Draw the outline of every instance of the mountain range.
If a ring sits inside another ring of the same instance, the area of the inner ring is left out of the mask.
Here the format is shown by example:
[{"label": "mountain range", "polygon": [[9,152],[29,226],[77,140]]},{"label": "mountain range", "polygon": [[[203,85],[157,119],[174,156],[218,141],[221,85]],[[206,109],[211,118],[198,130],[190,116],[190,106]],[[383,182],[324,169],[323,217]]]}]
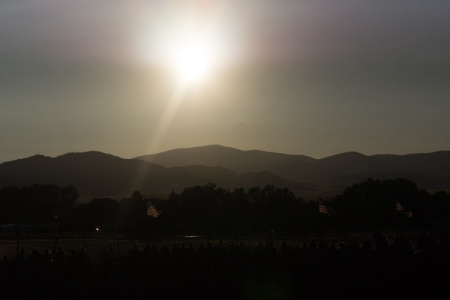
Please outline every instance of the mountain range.
[{"label": "mountain range", "polygon": [[179,166],[200,165],[212,167],[222,167],[238,173],[255,172],[261,172],[266,171],[291,181],[304,183],[318,188],[327,187],[342,187],[367,178],[383,179],[403,177],[414,180],[420,187],[428,189],[446,189],[450,187],[450,151],[444,151],[422,154],[394,155],[389,154],[368,156],[355,152],[347,152],[320,159],[316,159],[302,155],[292,155],[255,150],[245,151],[217,145],[172,150],[156,154],[137,157],[136,158],[168,167]]},{"label": "mountain range", "polygon": [[368,178],[385,179],[401,177],[414,180],[420,188],[431,190],[450,190],[450,150],[423,154],[395,155],[376,155],[368,156],[354,152],[343,153],[321,159],[316,159],[302,155],[294,155],[253,150],[247,151],[216,145],[172,150],[156,154],[141,156],[131,159],[126,159],[99,152],[70,153],[53,158],[41,155],[7,162],[0,164],[0,187],[11,185],[22,186],[36,183],[41,184],[74,185],[81,194],[93,196],[128,196],[136,189],[145,194],[166,197],[171,190],[179,191],[188,186],[201,185],[212,182],[223,188],[233,189],[237,187],[249,188],[255,186],[273,185],[279,187],[287,187],[298,195],[307,198],[330,195],[341,192],[345,187]]}]

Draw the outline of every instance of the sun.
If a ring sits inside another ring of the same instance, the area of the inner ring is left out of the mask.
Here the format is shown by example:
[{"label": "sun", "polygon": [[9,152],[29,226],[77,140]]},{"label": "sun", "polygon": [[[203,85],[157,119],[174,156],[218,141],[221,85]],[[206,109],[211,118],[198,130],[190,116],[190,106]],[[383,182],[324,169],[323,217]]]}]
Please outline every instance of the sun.
[{"label": "sun", "polygon": [[175,67],[178,74],[181,80],[188,82],[197,82],[207,77],[209,72],[211,68],[210,54],[205,47],[201,45],[192,44],[186,46],[179,49],[178,56],[175,62],[176,63]]},{"label": "sun", "polygon": [[194,28],[190,25],[185,28],[179,29],[174,29],[168,33],[163,33],[151,35],[143,35],[139,40],[140,46],[138,47],[139,59],[146,64],[161,70],[161,74],[167,74],[172,78],[186,86],[198,85],[199,86],[204,86],[215,81],[223,68],[229,63],[229,48],[223,35],[209,30]]},{"label": "sun", "polygon": [[214,53],[210,47],[204,43],[194,41],[192,42],[186,43],[176,48],[176,51],[173,62],[175,71],[180,80],[186,83],[194,83],[206,80],[210,74],[214,66],[214,58],[213,60]]}]

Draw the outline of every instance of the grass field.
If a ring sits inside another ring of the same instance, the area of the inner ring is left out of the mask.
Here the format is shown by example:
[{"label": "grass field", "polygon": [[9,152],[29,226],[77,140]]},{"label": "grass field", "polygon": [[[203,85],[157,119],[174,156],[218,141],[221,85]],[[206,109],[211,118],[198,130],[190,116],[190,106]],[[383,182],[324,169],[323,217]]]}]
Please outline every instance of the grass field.
[{"label": "grass field", "polygon": [[[58,247],[62,247],[68,256],[72,250],[78,251],[83,246],[89,254],[93,262],[97,261],[99,253],[103,246],[107,247],[111,244],[116,254],[125,255],[132,249],[136,243],[141,249],[148,245],[155,245],[159,248],[166,246],[170,249],[176,244],[180,245],[184,243],[187,247],[190,243],[195,248],[208,242],[207,236],[185,236],[162,238],[142,238],[138,239],[121,236],[105,235],[89,235],[81,236],[41,236],[31,235],[18,239],[3,237],[0,241],[0,255],[5,255],[10,259],[15,259],[19,250],[24,249],[26,258],[30,255],[33,248],[37,248],[41,254],[47,247],[51,252]],[[340,241],[354,241],[361,245],[367,239],[372,240],[372,232],[354,232],[350,233],[316,234],[310,233],[293,236],[283,235],[279,236],[275,235],[274,246],[279,249],[284,240],[288,245],[295,247],[301,247],[305,244],[309,244],[313,238],[318,243],[322,241],[329,244],[335,243],[336,247]],[[221,240],[224,247],[243,242],[245,246],[255,247],[260,243],[265,244],[265,236],[237,236],[219,237],[214,236],[209,239],[213,246],[217,246]],[[414,246],[419,237],[419,233],[401,233]],[[400,234],[397,233],[384,234],[390,243]]]}]

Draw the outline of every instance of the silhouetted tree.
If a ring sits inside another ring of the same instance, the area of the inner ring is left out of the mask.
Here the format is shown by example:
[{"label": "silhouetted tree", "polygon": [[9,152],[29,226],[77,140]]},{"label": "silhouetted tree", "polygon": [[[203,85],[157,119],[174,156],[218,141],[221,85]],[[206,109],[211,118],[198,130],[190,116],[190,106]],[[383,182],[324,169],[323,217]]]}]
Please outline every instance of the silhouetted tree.
[{"label": "silhouetted tree", "polygon": [[70,211],[74,205],[79,196],[77,189],[73,186],[62,187],[60,194],[60,204],[62,211],[66,213]]},{"label": "silhouetted tree", "polygon": [[135,202],[140,201],[142,200],[144,196],[138,191],[134,191],[131,196],[131,200]]}]

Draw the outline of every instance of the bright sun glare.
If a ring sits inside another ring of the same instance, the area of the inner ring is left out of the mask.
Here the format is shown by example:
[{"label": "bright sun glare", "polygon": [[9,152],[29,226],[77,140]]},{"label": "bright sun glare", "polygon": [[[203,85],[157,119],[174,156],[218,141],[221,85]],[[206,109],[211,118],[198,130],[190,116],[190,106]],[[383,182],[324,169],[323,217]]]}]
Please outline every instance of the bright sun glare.
[{"label": "bright sun glare", "polygon": [[176,71],[178,75],[183,82],[190,83],[197,82],[206,79],[210,74],[211,68],[213,67],[212,63],[212,54],[210,49],[204,45],[200,43],[191,43],[179,48],[175,55],[176,59],[174,61]]},{"label": "bright sun glare", "polygon": [[161,75],[166,74],[184,86],[201,85],[217,82],[219,74],[223,73],[224,67],[229,67],[239,53],[234,45],[233,30],[223,24],[222,7],[213,1],[192,1],[196,4],[189,4],[187,9],[179,9],[171,6],[161,7],[161,11],[156,11],[149,14],[144,13],[137,25],[137,31],[135,35],[138,57],[140,61],[155,67],[155,70],[161,70]]}]

